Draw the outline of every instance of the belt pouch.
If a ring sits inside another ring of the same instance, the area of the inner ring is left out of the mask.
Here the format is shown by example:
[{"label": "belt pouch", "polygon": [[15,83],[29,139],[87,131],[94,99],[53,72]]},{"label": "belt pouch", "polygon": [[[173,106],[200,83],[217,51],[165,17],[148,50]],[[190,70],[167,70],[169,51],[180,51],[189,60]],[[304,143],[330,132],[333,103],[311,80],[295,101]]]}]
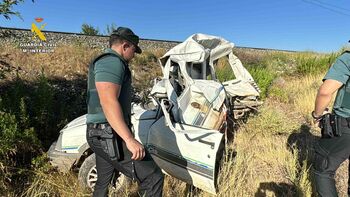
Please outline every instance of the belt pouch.
[{"label": "belt pouch", "polygon": [[340,136],[342,135],[342,128],[341,130],[342,126],[342,118],[340,116],[334,115],[334,128],[333,126],[334,135],[339,137]]},{"label": "belt pouch", "polygon": [[330,138],[334,137],[333,129],[334,121],[334,116],[329,113],[326,114],[322,116],[324,117],[321,120],[321,125],[320,123],[321,128],[321,132],[322,138]]}]

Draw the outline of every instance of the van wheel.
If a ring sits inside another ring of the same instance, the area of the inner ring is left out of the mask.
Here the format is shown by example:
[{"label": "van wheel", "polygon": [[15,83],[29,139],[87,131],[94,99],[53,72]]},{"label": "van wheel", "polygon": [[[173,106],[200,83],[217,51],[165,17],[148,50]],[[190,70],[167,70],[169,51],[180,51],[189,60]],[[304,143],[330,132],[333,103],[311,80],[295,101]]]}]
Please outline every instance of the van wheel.
[{"label": "van wheel", "polygon": [[[78,179],[82,186],[91,189],[92,191],[96,183],[97,179],[96,159],[95,152],[85,159],[79,170]],[[125,183],[126,185],[128,181],[126,176],[120,173],[116,173],[114,177],[111,181],[111,184],[116,191],[120,189]]]}]

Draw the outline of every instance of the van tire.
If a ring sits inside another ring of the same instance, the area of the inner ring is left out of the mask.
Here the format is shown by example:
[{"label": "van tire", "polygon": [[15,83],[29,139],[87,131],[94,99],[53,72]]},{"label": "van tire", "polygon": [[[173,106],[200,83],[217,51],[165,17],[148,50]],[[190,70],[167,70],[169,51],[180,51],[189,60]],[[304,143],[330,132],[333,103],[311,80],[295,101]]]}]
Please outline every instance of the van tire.
[{"label": "van tire", "polygon": [[[96,160],[96,156],[95,153],[93,153],[85,159],[81,166],[79,170],[78,179],[81,185],[85,188],[93,189],[97,180]],[[113,189],[116,191],[120,189],[121,189],[124,184],[128,184],[128,182],[130,182],[126,176],[120,173],[116,177],[112,178],[111,182],[112,182]]]}]

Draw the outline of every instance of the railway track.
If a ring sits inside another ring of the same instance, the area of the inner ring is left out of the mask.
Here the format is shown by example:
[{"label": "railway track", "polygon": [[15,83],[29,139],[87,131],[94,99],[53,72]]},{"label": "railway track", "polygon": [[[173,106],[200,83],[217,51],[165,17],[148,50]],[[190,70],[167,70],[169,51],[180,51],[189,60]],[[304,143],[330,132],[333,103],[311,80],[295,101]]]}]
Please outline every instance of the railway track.
[{"label": "railway track", "polygon": [[[274,51],[289,52],[293,53],[298,51],[289,50],[279,49],[263,48],[251,47],[239,46],[235,46],[236,49],[245,49],[249,50],[266,51]],[[166,40],[156,39],[140,38],[140,41],[146,41],[157,42],[166,43],[177,44],[182,42],[183,41]],[[46,30],[42,30],[42,32],[47,33],[60,34],[64,34],[74,36],[72,35],[79,36],[91,36],[80,33],[68,32],[52,31]],[[1,36],[1,30],[20,31],[29,32],[32,30],[28,29],[17,28],[5,27],[1,27],[0,25],[0,38]],[[104,35],[95,35],[90,37],[104,38],[108,38],[110,36]]]}]

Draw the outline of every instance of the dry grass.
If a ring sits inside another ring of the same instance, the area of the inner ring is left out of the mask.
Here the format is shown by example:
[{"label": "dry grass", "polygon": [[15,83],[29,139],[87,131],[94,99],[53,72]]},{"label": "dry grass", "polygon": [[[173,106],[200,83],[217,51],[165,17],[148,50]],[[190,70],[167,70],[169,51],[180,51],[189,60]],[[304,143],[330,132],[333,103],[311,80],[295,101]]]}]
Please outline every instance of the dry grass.
[{"label": "dry grass", "polygon": [[262,109],[260,114],[252,118],[244,125],[242,125],[238,132],[234,144],[230,147],[237,152],[237,156],[233,158],[229,158],[224,164],[219,179],[219,196],[293,196],[298,195],[301,187],[309,188],[309,181],[300,181],[306,177],[300,175],[303,171],[307,175],[309,173],[299,167],[299,155],[297,149],[289,146],[288,143],[290,137],[294,132],[298,132],[299,127],[298,120],[285,118],[292,112],[284,111],[280,106],[273,103],[267,103]]},{"label": "dry grass", "polygon": [[272,87],[270,89],[270,96],[275,99],[283,103],[287,104],[291,104],[296,111],[300,112],[305,119],[310,123],[312,119],[310,113],[314,108],[314,104],[316,96],[318,89],[322,83],[322,79],[326,73],[320,73],[315,75],[307,75],[303,77],[285,77],[284,79],[280,78],[276,80]]},{"label": "dry grass", "polygon": [[[47,170],[39,169],[34,172],[34,178],[31,182],[28,188],[23,192],[21,196],[31,196],[35,197],[42,196],[50,196],[78,197],[91,196],[92,193],[89,189],[81,187],[77,177],[77,173],[70,172],[62,173],[52,169],[48,171]],[[121,189],[117,190],[116,191],[114,187],[110,186],[108,196],[139,196],[137,192],[137,184],[129,181],[124,185],[123,185]]]},{"label": "dry grass", "polygon": [[22,196],[90,196],[90,193],[81,187],[78,182],[75,174],[71,173],[59,173],[55,172],[55,173],[52,172],[49,174],[38,171],[36,174],[34,179],[28,189],[24,192]]},{"label": "dry grass", "polygon": [[0,47],[0,60],[3,59],[9,64],[11,65],[11,70],[14,72],[7,73],[11,75],[7,78],[12,78],[16,76],[16,69],[22,77],[28,80],[35,80],[38,75],[43,71],[48,78],[55,77],[65,78],[69,80],[73,79],[77,75],[86,75],[88,69],[88,65],[92,59],[94,57],[100,53],[98,50],[93,50],[89,48],[84,46],[67,45],[65,46],[60,46],[55,49],[54,53],[23,53],[20,49],[13,47]]}]

